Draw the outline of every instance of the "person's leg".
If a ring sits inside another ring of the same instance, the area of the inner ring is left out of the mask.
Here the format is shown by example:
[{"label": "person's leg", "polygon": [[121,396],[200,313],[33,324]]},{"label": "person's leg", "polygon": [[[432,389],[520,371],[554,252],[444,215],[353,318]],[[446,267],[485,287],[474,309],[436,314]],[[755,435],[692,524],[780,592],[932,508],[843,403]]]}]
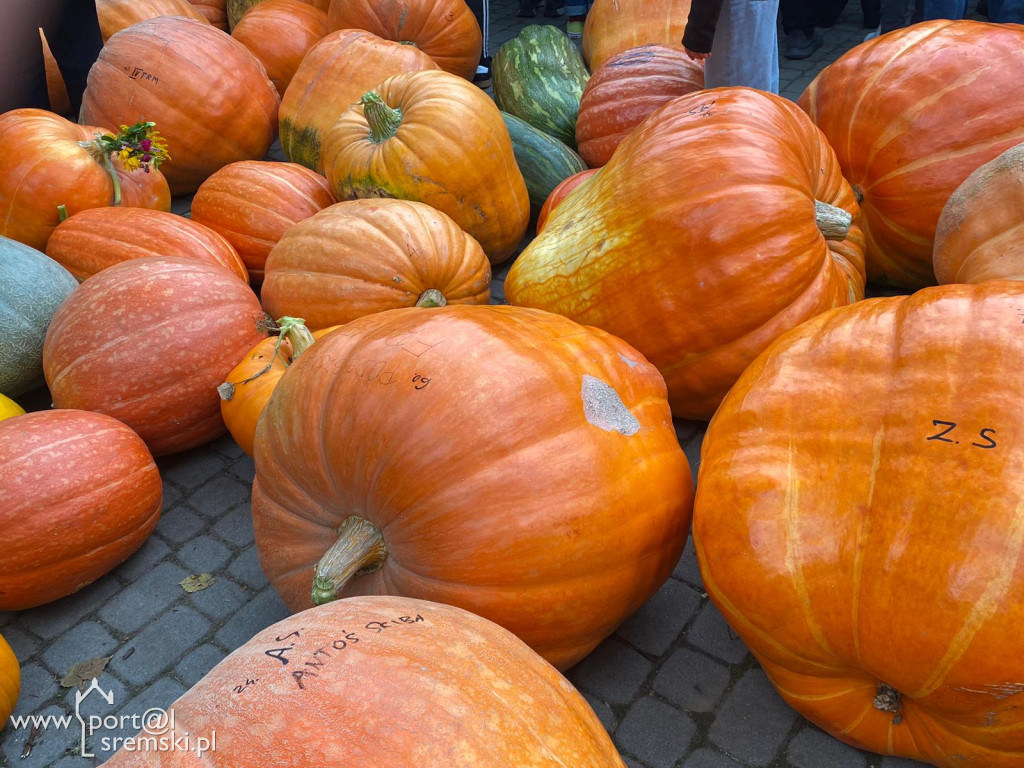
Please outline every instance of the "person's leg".
[{"label": "person's leg", "polygon": [[566,2],[564,6],[565,13],[568,17],[566,30],[570,41],[578,46],[582,45],[582,34],[585,21],[591,3],[587,1],[572,0],[571,2]]},{"label": "person's leg", "polygon": [[786,39],[784,54],[788,59],[804,59],[820,46],[822,40],[815,34],[815,28],[820,6],[807,0],[779,0],[779,16]]},{"label": "person's leg", "polygon": [[482,88],[489,88],[492,82],[491,69],[491,58],[489,44],[489,0],[466,0],[467,5],[478,21],[482,34],[482,46],[480,59],[473,82]]},{"label": "person's leg", "polygon": [[881,6],[884,5],[885,0],[861,0],[861,7],[863,19],[863,27],[869,29],[875,29],[879,27],[881,15]]},{"label": "person's leg", "polygon": [[709,89],[722,86],[748,86],[777,94],[779,89],[777,22],[779,7],[779,0],[724,0],[715,33],[712,51],[705,64],[705,87]]},{"label": "person's leg", "polygon": [[18,108],[31,107],[43,109],[50,109],[42,48],[38,30],[47,19],[50,3],[43,0],[7,0],[10,4],[5,8],[4,21],[0,26],[0,71],[4,72],[0,80],[0,113]]},{"label": "person's leg", "polygon": [[962,19],[966,12],[966,0],[924,0],[923,9],[923,20],[947,19],[954,20]]},{"label": "person's leg", "polygon": [[1024,24],[1024,0],[989,0],[988,15],[990,21],[1002,23],[1013,23]]},{"label": "person's leg", "polygon": [[95,3],[91,0],[63,0],[56,16],[50,24],[44,28],[51,51],[60,68],[68,92],[73,114],[77,116],[80,110],[89,71],[96,60],[103,46]]},{"label": "person's leg", "polygon": [[904,27],[907,23],[908,12],[909,8],[909,0],[882,0],[881,7],[879,31],[883,34],[890,31]]}]

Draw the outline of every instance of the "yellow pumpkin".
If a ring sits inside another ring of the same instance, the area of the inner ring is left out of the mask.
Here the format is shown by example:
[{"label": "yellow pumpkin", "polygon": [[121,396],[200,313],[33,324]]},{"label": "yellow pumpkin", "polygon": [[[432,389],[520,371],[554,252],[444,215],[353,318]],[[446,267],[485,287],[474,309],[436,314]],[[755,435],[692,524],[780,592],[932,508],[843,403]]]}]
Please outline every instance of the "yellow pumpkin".
[{"label": "yellow pumpkin", "polygon": [[0,421],[23,414],[26,412],[17,403],[0,393]]},{"label": "yellow pumpkin", "polygon": [[0,729],[5,724],[13,711],[20,691],[20,669],[18,661],[8,643],[0,634]]}]

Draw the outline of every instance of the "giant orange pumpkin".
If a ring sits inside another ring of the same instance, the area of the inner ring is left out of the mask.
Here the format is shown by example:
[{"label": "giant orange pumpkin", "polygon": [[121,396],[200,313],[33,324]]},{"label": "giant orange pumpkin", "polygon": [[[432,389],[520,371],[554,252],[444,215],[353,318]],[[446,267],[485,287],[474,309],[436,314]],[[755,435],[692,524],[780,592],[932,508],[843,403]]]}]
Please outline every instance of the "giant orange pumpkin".
[{"label": "giant orange pumpkin", "polygon": [[206,16],[187,0],[95,0],[98,19],[102,38],[105,43],[116,33],[140,21],[161,16],[176,16],[209,22]]},{"label": "giant orange pumpkin", "polygon": [[300,316],[312,330],[346,323],[363,315],[399,307],[430,306],[447,303],[487,304],[490,299],[490,265],[480,245],[462,230],[449,216],[423,203],[385,198],[353,200],[335,204],[288,229],[268,257],[261,295],[263,306],[272,317]]},{"label": "giant orange pumpkin", "polygon": [[482,32],[475,16],[464,0],[391,0],[385,3],[374,0],[332,0],[328,12],[328,26],[330,30],[351,29],[366,30],[382,38],[413,46],[430,56],[441,69],[464,78],[472,79],[480,59],[482,46]]},{"label": "giant orange pumpkin", "polygon": [[162,506],[162,485],[159,471],[143,441],[131,429],[110,416],[78,410],[49,410],[22,415],[0,422],[0,534],[6,548],[0,564],[0,610],[20,610],[40,605],[74,593],[120,564],[146,541],[157,523]]},{"label": "giant orange pumpkin", "polygon": [[1024,284],[1008,281],[924,289],[911,296],[872,299],[819,316],[780,338],[748,368],[717,411],[703,443],[693,535],[705,588],[787,701],[815,724],[854,746],[924,761],[945,768],[1016,768],[1024,763],[1024,665],[1018,630],[1024,620],[1024,474],[1024,343],[1020,334]]},{"label": "giant orange pumpkin", "polygon": [[71,215],[84,209],[113,205],[116,201],[115,176],[120,190],[120,205],[152,208],[165,211],[170,210],[171,196],[166,179],[159,170],[127,172],[116,158],[108,163],[96,141],[97,134],[109,134],[112,130],[91,125],[79,125],[48,111],[28,108],[13,110],[0,115],[0,234],[43,251],[50,235],[60,221],[60,205]]},{"label": "giant orange pumpkin", "polygon": [[[216,738],[215,764],[221,768],[244,768],[255,755],[268,753],[288,755],[276,764],[349,768],[371,765],[511,768],[573,766],[577,768],[625,768],[609,737],[587,702],[561,675],[514,636],[489,621],[453,607],[425,601],[393,597],[362,597],[343,601],[292,616],[265,629],[228,656],[171,705],[166,751],[136,749],[119,751],[106,765],[110,768],[181,765],[190,753],[172,748],[189,734],[188,743]],[[302,722],[305,738],[295,739],[295,723]]]},{"label": "giant orange pumpkin", "polygon": [[49,325],[43,349],[43,370],[56,407],[98,411],[116,417],[138,432],[155,456],[160,456],[200,445],[225,433],[216,387],[249,349],[266,334],[265,316],[251,288],[224,267],[192,258],[155,256],[132,259],[106,268],[81,284],[59,308]]},{"label": "giant orange pumpkin", "polygon": [[339,597],[367,594],[399,594],[458,605],[505,626],[560,669],[578,662],[658,589],[677,563],[687,536],[692,490],[689,466],[675,435],[661,377],[634,349],[614,337],[555,315],[513,306],[461,306],[397,309],[362,317],[318,340],[283,374],[257,426],[252,509],[261,566],[282,598],[294,611]]},{"label": "giant orange pumpkin", "polygon": [[858,212],[854,197],[824,136],[794,104],[782,98],[748,88],[720,88],[679,97],[651,115],[620,144],[609,163],[573,191],[551,213],[542,231],[521,253],[506,277],[505,294],[509,303],[554,311],[613,333],[638,348],[665,375],[674,414],[686,418],[707,419],[747,364],[779,334],[820,312],[864,296],[863,238],[851,216]]},{"label": "giant orange pumpkin", "polygon": [[1024,25],[939,20],[914,25],[874,39],[847,52],[817,76],[800,98],[800,105],[807,110],[836,150],[842,170],[857,192],[863,214],[869,278],[914,288],[935,282],[931,257],[938,218],[947,199],[972,171],[1024,139],[1024,100],[1007,96],[1018,92],[1024,77]]},{"label": "giant orange pumpkin", "polygon": [[81,281],[114,264],[131,259],[157,255],[195,258],[222,266],[246,281],[248,276],[244,263],[227,240],[206,226],[169,212],[106,206],[80,212],[60,223],[47,242],[46,253]]},{"label": "giant orange pumpkin", "polygon": [[169,16],[143,20],[107,41],[89,74],[81,112],[84,122],[113,125],[132,124],[144,119],[155,122],[168,147],[170,160],[162,166],[174,195],[192,193],[211,173],[233,161],[264,158],[276,135],[279,97],[262,64],[244,45],[205,21]]},{"label": "giant orange pumpkin", "polygon": [[439,68],[432,59],[417,48],[387,40],[364,30],[352,29],[328,33],[308,51],[283,96],[280,108],[280,135],[282,151],[289,159],[318,172],[323,170],[323,146],[324,136],[336,120],[366,92],[388,77],[408,71]]},{"label": "giant orange pumpkin", "polygon": [[500,112],[490,96],[470,82],[443,71],[416,71],[390,77],[362,97],[360,103],[346,111],[331,127],[324,139],[324,171],[338,199],[389,197],[424,202],[447,214],[480,244],[493,264],[503,262],[517,250],[529,224],[530,206],[526,185],[515,158],[509,133]]},{"label": "giant orange pumpkin", "polygon": [[673,98],[700,90],[704,87],[703,67],[691,59],[680,45],[649,44],[626,50],[611,57],[595,71],[583,90],[575,130],[578,151],[591,169],[603,166],[621,141],[654,110]]},{"label": "giant orange pumpkin", "polygon": [[1003,278],[1024,279],[1024,143],[1012,147],[974,171],[953,193],[944,205],[938,221],[933,254],[935,275],[940,283],[977,283],[986,280]]},{"label": "giant orange pumpkin", "polygon": [[328,30],[325,12],[301,0],[266,0],[248,10],[231,31],[232,37],[245,45],[263,64],[279,95],[283,96],[300,63],[313,45],[325,36]]},{"label": "giant orange pumpkin", "polygon": [[582,42],[582,53],[591,71],[595,71],[612,56],[632,48],[648,44],[680,45],[689,14],[691,0],[594,0],[585,20]]},{"label": "giant orange pumpkin", "polygon": [[288,228],[336,201],[325,178],[319,174],[295,163],[267,161],[239,161],[220,169],[201,184],[191,201],[190,214],[193,221],[200,223],[221,234],[235,249],[246,265],[252,284],[262,284],[265,263],[270,251]]}]

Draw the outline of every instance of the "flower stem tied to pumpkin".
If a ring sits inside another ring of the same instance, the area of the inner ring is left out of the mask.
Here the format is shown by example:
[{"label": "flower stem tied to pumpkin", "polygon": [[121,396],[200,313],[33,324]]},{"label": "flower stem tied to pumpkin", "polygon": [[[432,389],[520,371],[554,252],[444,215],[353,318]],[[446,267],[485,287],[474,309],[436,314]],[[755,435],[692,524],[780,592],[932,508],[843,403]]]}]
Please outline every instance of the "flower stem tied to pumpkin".
[{"label": "flower stem tied to pumpkin", "polygon": [[360,573],[369,573],[379,569],[387,558],[387,549],[380,529],[366,519],[353,515],[344,520],[338,530],[338,538],[317,563],[311,594],[314,605],[320,605],[334,600],[350,579]]},{"label": "flower stem tied to pumpkin", "polygon": [[276,326],[278,335],[271,358],[265,366],[250,376],[237,382],[224,382],[218,386],[218,392],[222,400],[231,400],[234,396],[236,386],[250,382],[269,372],[280,355],[282,342],[286,339],[291,343],[291,356],[283,362],[288,366],[314,342],[312,334],[307,327],[303,318],[284,316],[277,321]]},{"label": "flower stem tied to pumpkin", "polygon": [[112,179],[114,191],[112,205],[119,205],[121,201],[121,192],[120,183],[111,159],[116,154],[124,169],[129,172],[141,169],[147,173],[153,168],[158,168],[163,161],[170,159],[164,139],[154,130],[155,122],[137,122],[131,126],[121,125],[118,134],[96,134],[93,140],[80,143],[104,168]]}]

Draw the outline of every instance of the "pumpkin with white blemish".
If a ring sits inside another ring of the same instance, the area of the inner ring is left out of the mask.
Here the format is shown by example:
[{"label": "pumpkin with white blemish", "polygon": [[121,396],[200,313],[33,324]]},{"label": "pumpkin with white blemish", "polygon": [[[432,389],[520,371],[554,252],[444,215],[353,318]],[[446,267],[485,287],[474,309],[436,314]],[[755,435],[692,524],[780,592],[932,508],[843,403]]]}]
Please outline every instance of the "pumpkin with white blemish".
[{"label": "pumpkin with white blemish", "polygon": [[560,669],[574,665],[651,596],[671,574],[686,541],[692,505],[692,482],[688,464],[676,438],[661,376],[635,349],[609,334],[542,311],[505,306],[452,305],[430,309],[395,309],[361,317],[319,340],[289,367],[279,382],[257,425],[252,509],[261,566],[288,606],[297,611],[339,596],[397,594],[458,605],[506,627]]}]

